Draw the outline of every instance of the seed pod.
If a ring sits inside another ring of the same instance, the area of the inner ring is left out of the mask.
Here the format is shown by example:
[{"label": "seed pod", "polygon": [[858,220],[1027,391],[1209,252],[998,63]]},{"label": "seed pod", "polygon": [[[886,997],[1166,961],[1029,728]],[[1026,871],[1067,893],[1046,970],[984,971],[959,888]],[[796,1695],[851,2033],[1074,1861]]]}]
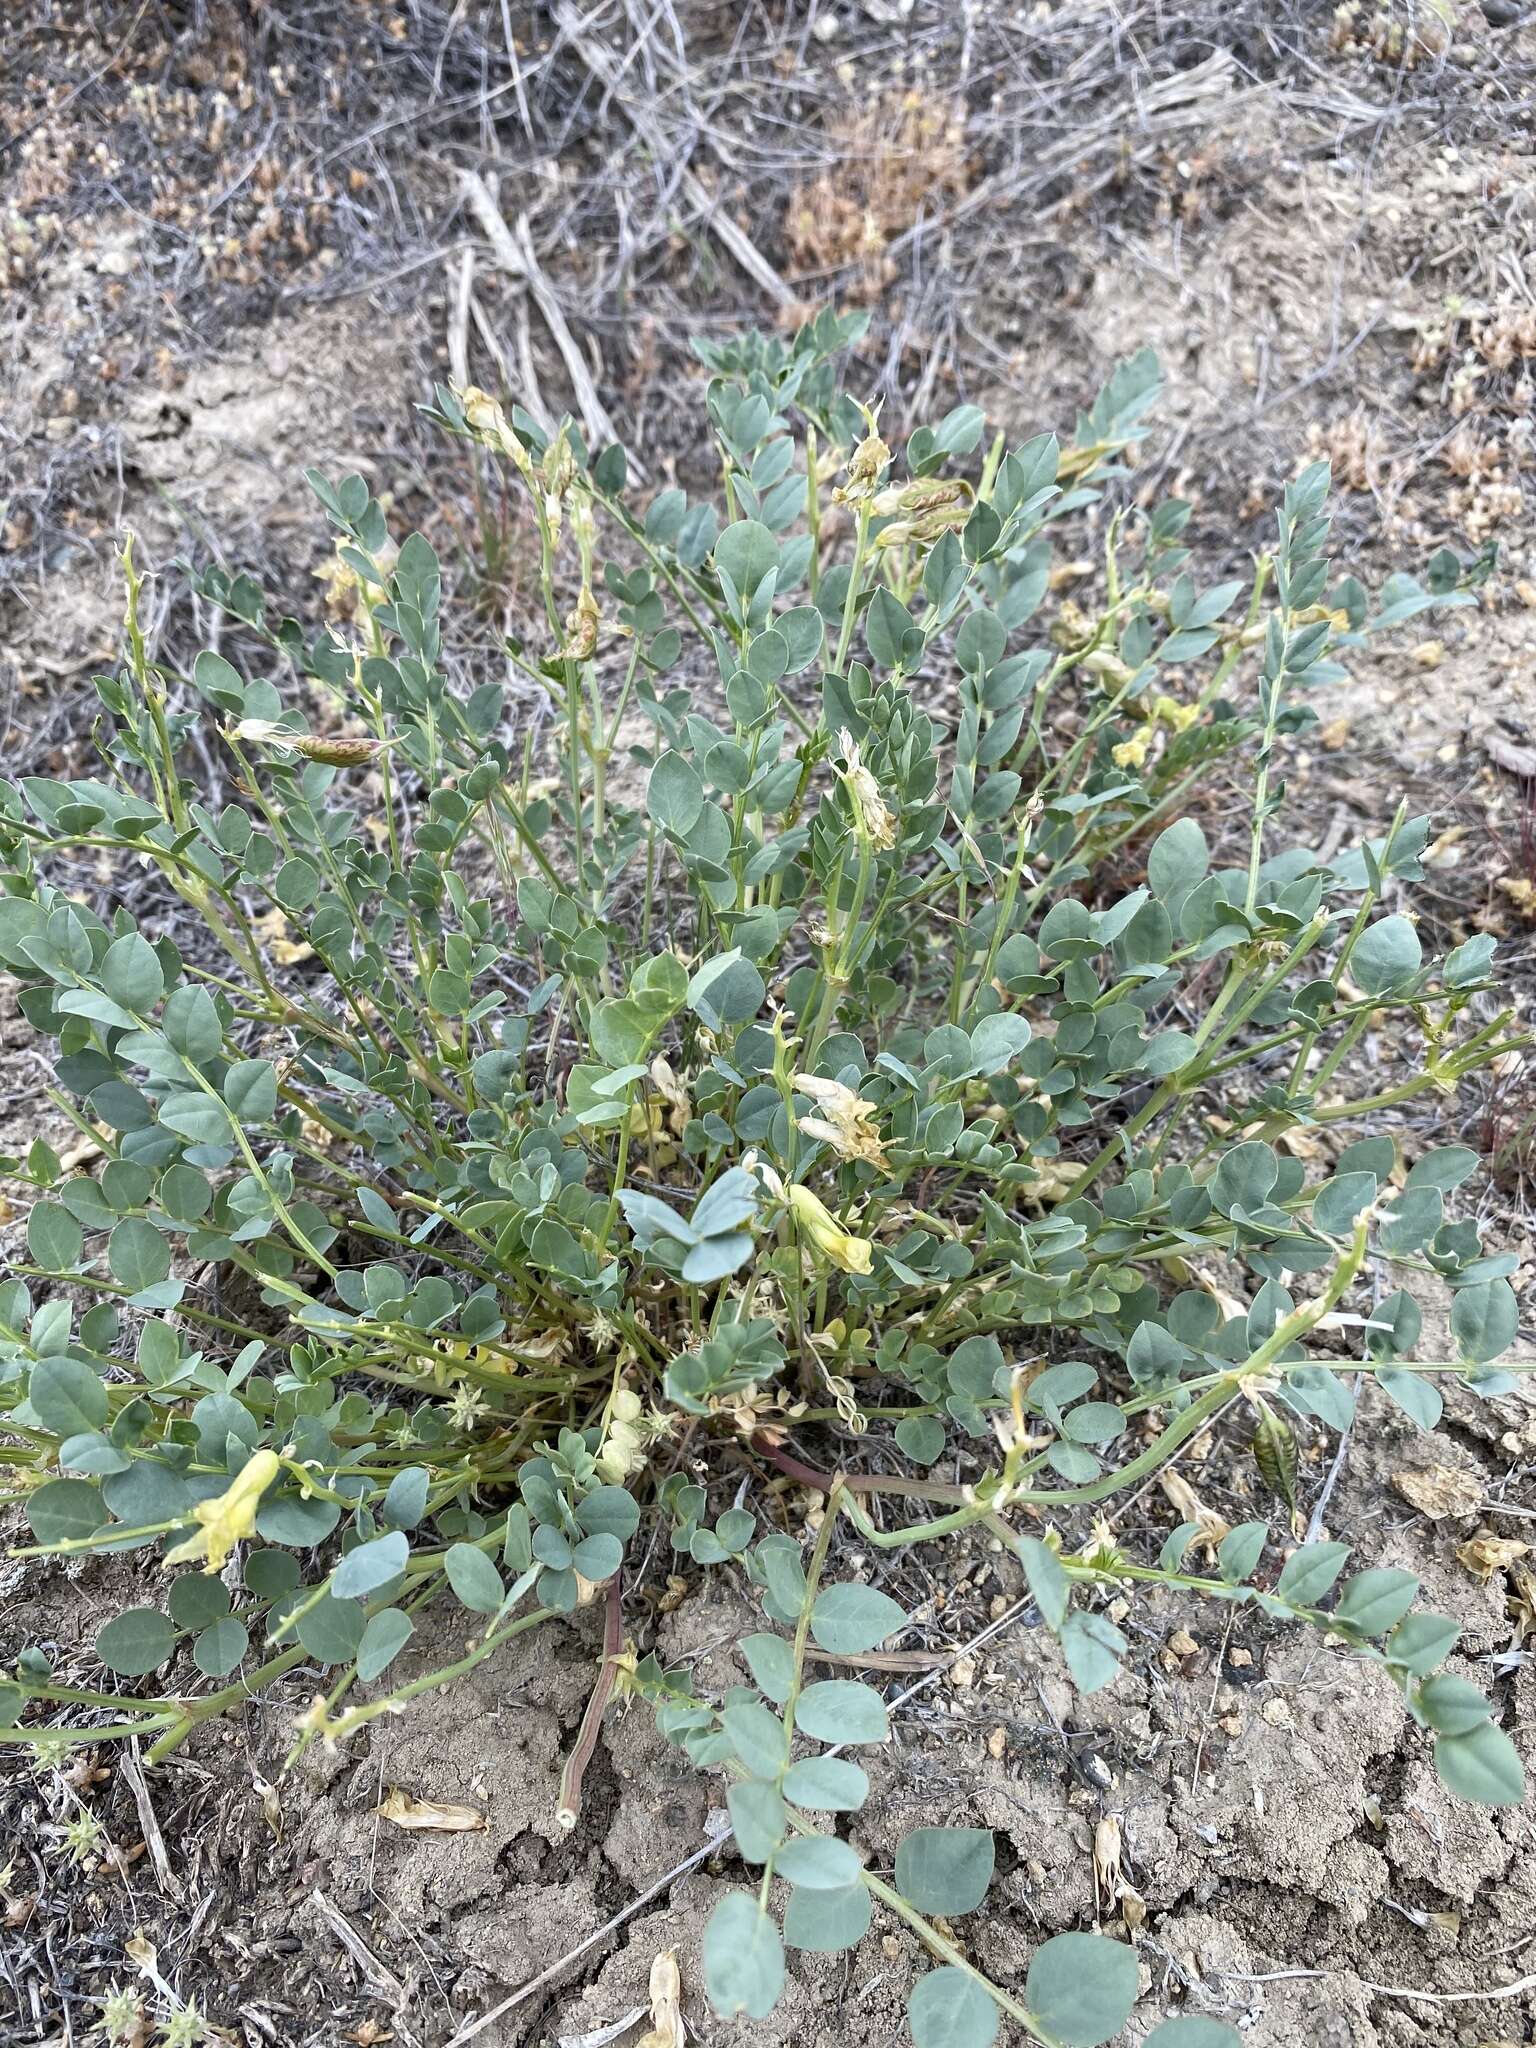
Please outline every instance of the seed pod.
[{"label": "seed pod", "polygon": [[1293,1516],[1297,1511],[1298,1454],[1295,1433],[1291,1426],[1266,1406],[1262,1406],[1250,1449],[1260,1474],[1275,1496],[1285,1504]]},{"label": "seed pod", "polygon": [[381,752],[383,742],[369,738],[295,736],[292,742],[295,751],[305,759],[342,768],[367,765]]}]

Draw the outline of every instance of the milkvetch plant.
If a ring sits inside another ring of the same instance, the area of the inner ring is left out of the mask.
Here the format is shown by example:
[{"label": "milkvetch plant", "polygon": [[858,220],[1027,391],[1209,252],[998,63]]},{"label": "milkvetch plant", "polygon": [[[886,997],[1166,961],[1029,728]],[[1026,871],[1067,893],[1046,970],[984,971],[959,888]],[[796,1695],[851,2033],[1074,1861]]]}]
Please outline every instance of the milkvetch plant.
[{"label": "milkvetch plant", "polygon": [[[920,1829],[887,1882],[835,1830],[866,1790],[857,1764],[804,1746],[880,1740],[886,1709],[872,1685],[804,1679],[806,1642],[860,1656],[906,1618],[872,1587],[820,1583],[836,1527],[881,1555],[972,1528],[1007,1544],[1084,1691],[1112,1683],[1128,1647],[1106,1606],[1156,1583],[1308,1626],[1391,1672],[1453,1790],[1493,1805],[1520,1799],[1521,1768],[1492,1701],[1447,1664],[1458,1623],[1413,1609],[1416,1581],[1299,1536],[1300,1440],[1348,1427],[1356,1374],[1432,1430],[1447,1379],[1492,1396],[1517,1325],[1513,1254],[1486,1249],[1455,1198],[1478,1160],[1456,1143],[1403,1156],[1392,1113],[1422,1095],[1441,1100],[1522,1041],[1493,984],[1491,938],[1428,957],[1409,910],[1430,823],[1399,810],[1380,837],[1331,855],[1284,838],[1284,745],[1367,638],[1473,594],[1449,553],[1374,593],[1329,565],[1326,468],[1306,467],[1284,491],[1273,543],[1242,579],[1205,581],[1178,500],[1144,506],[1128,486],[1159,378],[1149,354],[1123,365],[1071,435],[1009,447],[966,405],[894,448],[837,376],[859,324],[826,312],[796,337],[700,345],[719,489],[631,500],[622,448],[594,451],[480,392],[439,390],[430,411],[522,504],[542,613],[504,652],[521,688],[459,679],[439,562],[421,533],[396,537],[363,478],[309,479],[332,528],[348,619],[308,635],[243,574],[186,572],[233,633],[182,672],[152,658],[131,547],[123,661],[100,678],[99,776],[0,784],[0,953],[30,1024],[57,1045],[53,1099],[94,1162],[70,1171],[44,1141],[2,1166],[31,1195],[26,1260],[0,1288],[0,1452],[37,1554],[143,1551],[145,1601],[105,1623],[96,1653],[131,1688],[66,1684],[34,1648],[0,1682],[8,1733],[48,1757],[70,1741],[141,1737],[159,1760],[202,1723],[291,1672],[319,1674],[296,1741],[344,1737],[590,1601],[605,1608],[604,1662],[560,1799],[569,1826],[606,1700],[638,1690],[698,1764],[725,1770],[738,1845],[757,1882],[720,1905],[704,1961],[721,2012],[766,2012],[791,1945],[857,1940],[875,1900],[911,1923],[940,1962],[912,1997],[918,2048],[977,2048],[1006,2016],[1043,2043],[1108,2041],[1136,1998],[1131,1950],[1073,1934],[1042,1947],[1020,1999],[985,1981],[932,1917],[971,1911],[992,1868],[989,1836]],[[622,1589],[643,1514],[694,1564],[743,1573],[781,1629],[740,1645],[752,1683],[715,1702],[623,1643]],[[1274,1511],[1220,1536],[1190,1521],[1145,1553],[1118,1511],[1218,1422],[1245,1439]],[[813,1555],[736,1504],[740,1458],[827,1496]],[[434,1601],[469,1612],[475,1634],[452,1664],[395,1666]],[[1420,1358],[1419,1275],[1453,1290],[1448,1355]],[[1252,796],[1234,855],[1199,822],[1237,786]],[[1150,2036],[1163,2048],[1206,2048],[1231,2030],[1175,2015]],[[1401,1066],[1359,1084],[1373,1024],[1401,1040]],[[551,714],[538,742],[518,722],[533,692]]]}]

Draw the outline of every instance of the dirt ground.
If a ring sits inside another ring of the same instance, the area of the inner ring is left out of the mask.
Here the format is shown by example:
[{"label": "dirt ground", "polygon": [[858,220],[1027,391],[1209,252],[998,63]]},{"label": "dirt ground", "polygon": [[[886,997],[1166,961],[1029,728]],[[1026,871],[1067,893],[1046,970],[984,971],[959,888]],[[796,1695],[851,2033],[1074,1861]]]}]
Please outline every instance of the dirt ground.
[{"label": "dirt ground", "polygon": [[[1438,824],[1421,910],[1441,943],[1492,930],[1527,1018],[1536,996],[1536,128],[1536,26],[1516,4],[923,0],[535,7],[493,0],[13,0],[0,79],[0,751],[8,770],[76,771],[121,610],[113,552],[127,529],[152,570],[155,644],[177,662],[215,631],[173,570],[178,558],[256,566],[297,616],[317,617],[326,539],[299,472],[359,469],[457,565],[477,542],[464,465],[410,410],[450,372],[558,414],[576,395],[542,302],[553,300],[593,386],[654,484],[709,477],[690,331],[782,324],[831,297],[872,310],[855,378],[899,424],[971,399],[1017,437],[1068,421],[1119,355],[1151,340],[1169,376],[1146,482],[1192,499],[1196,544],[1237,559],[1264,540],[1272,496],[1302,456],[1329,454],[1341,487],[1338,548],[1376,573],[1498,546],[1481,604],[1356,667],[1287,771],[1316,839],[1338,845],[1385,824],[1400,790]],[[257,2048],[442,2048],[492,2009],[483,2048],[638,2040],[652,1958],[675,1947],[697,2041],[872,2048],[900,2040],[916,1945],[883,1916],[851,1957],[796,1957],[780,2011],[759,2027],[713,2020],[698,1985],[698,1935],[734,1855],[720,1840],[720,1789],[659,1744],[644,1709],[609,1715],[574,1835],[555,1824],[556,1788],[599,1653],[593,1618],[508,1651],[449,1694],[279,1778],[302,1690],[265,1698],[147,1778],[115,1752],[34,1774],[0,1751],[0,2043],[85,2042],[114,1985],[192,1999],[221,2037]],[[1117,1819],[1145,1982],[1169,2007],[1225,2017],[1257,2048],[1499,2048],[1536,2039],[1536,1809],[1492,1814],[1450,1801],[1391,1691],[1329,1651],[1244,1615],[1224,1637],[1208,1613],[1140,1601],[1123,1621],[1136,1653],[1120,1683],[1084,1702],[1022,1600],[1018,1567],[985,1544],[907,1560],[890,1587],[918,1616],[876,1792],[851,1838],[878,1861],[911,1824],[954,1820],[997,1830],[998,1879],[963,1935],[1000,1984],[1019,1984],[1038,1939],[1068,1927],[1126,1931],[1127,1900],[1094,1874],[1095,1828]],[[1453,1400],[1434,1440],[1368,1393],[1325,1511],[1326,1531],[1422,1576],[1425,1604],[1464,1619],[1460,1667],[1513,1699],[1514,1735],[1536,1765],[1536,1620],[1509,1577],[1473,1578],[1456,1551],[1477,1530],[1536,1541],[1536,1399]],[[31,1641],[78,1670],[128,1574],[101,1562],[38,1569],[0,1558],[0,1667]],[[631,1605],[628,1632],[717,1688],[740,1676],[730,1645],[753,1621],[745,1587],[723,1571]],[[0,1151],[50,1130],[43,1061],[0,983]],[[1403,1131],[1497,1153],[1517,1124],[1518,1099],[1474,1091]],[[1507,1154],[1472,1189],[1487,1224],[1527,1255],[1536,1162]],[[1245,1462],[1216,1435],[1188,1476],[1228,1521],[1265,1511]],[[393,1786],[483,1815],[467,1833],[401,1832],[375,1812]],[[522,600],[515,536],[463,662],[487,665]],[[463,202],[470,173],[528,230],[513,275]],[[1303,1470],[1304,1511],[1324,1487],[1333,1448],[1314,1444]],[[1156,1495],[1133,1512],[1154,1542],[1176,1516]],[[105,1833],[79,1856],[64,1831],[86,1809]],[[1527,1256],[1522,1355],[1536,1356]]]}]

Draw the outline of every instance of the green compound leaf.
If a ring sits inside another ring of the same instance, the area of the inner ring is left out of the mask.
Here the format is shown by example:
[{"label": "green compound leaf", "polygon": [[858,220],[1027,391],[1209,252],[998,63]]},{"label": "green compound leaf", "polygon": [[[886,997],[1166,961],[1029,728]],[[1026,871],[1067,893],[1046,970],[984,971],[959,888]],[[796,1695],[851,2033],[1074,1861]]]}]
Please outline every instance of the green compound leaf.
[{"label": "green compound leaf", "polygon": [[582,1500],[575,1510],[577,1523],[586,1534],[611,1534],[622,1546],[632,1538],[639,1524],[639,1508],[632,1496],[622,1487],[615,1485],[601,1485]]},{"label": "green compound leaf", "polygon": [[688,985],[687,1004],[712,1031],[720,1032],[730,1025],[743,1023],[756,1016],[767,992],[763,977],[753,962],[744,958],[737,949],[706,962],[695,972]]},{"label": "green compound leaf", "polygon": [[1436,1736],[1433,1756],[1439,1777],[1454,1794],[1475,1803],[1492,1807],[1518,1807],[1525,1798],[1525,1777],[1519,1754],[1509,1736],[1488,1720],[1460,1734]]},{"label": "green compound leaf", "polygon": [[801,1694],[795,1714],[798,1731],[826,1743],[884,1743],[889,1737],[889,1724],[884,1702],[872,1688],[858,1681],[831,1680],[812,1683]]},{"label": "green compound leaf", "polygon": [[1443,1414],[1443,1399],[1433,1382],[1426,1376],[1397,1367],[1378,1366],[1375,1376],[1377,1384],[1424,1431],[1434,1431]]},{"label": "green compound leaf", "polygon": [[337,1503],[316,1497],[304,1498],[297,1495],[264,1499],[257,1512],[256,1525],[258,1533],[270,1543],[301,1549],[316,1546],[333,1532],[340,1518],[340,1508]]},{"label": "green compound leaf", "polygon": [[845,1759],[828,1756],[815,1756],[794,1764],[783,1779],[783,1795],[798,1806],[825,1811],[858,1811],[864,1804],[869,1794],[869,1779],[861,1767]]},{"label": "green compound leaf", "polygon": [[775,1779],[784,1768],[788,1757],[788,1740],[784,1723],[760,1702],[745,1701],[726,1707],[721,1716],[723,1728],[735,1754],[753,1776]]},{"label": "green compound leaf", "polygon": [[379,1508],[379,1516],[388,1529],[411,1530],[419,1524],[426,1511],[429,1486],[429,1473],[425,1467],[416,1466],[402,1469],[390,1481]]},{"label": "green compound leaf", "polygon": [[337,1599],[327,1594],[296,1621],[294,1631],[306,1652],[322,1665],[333,1666],[349,1662],[356,1654],[364,1634],[365,1622],[362,1608],[355,1601]]},{"label": "green compound leaf", "polygon": [[359,1679],[369,1682],[381,1675],[410,1639],[414,1631],[414,1625],[409,1615],[397,1608],[386,1608],[371,1617],[367,1623],[356,1656]]},{"label": "green compound leaf", "polygon": [[685,839],[698,821],[705,799],[704,785],[698,770],[688,758],[673,750],[660,755],[650,773],[647,794],[649,814],[655,822],[678,839]]},{"label": "green compound leaf", "polygon": [[26,1497],[26,1512],[30,1526],[39,1544],[51,1544],[82,1541],[94,1535],[109,1519],[99,1489],[83,1480],[60,1479],[48,1482]]},{"label": "green compound leaf", "polygon": [[26,1236],[29,1253],[37,1265],[52,1273],[71,1271],[78,1265],[83,1247],[84,1235],[79,1223],[61,1204],[42,1200],[34,1205],[28,1219]]},{"label": "green compound leaf", "polygon": [[29,1400],[43,1427],[62,1439],[99,1432],[108,1421],[109,1405],[107,1390],[92,1365],[65,1355],[39,1360],[32,1370],[29,1386]]},{"label": "green compound leaf", "polygon": [[1241,1584],[1252,1576],[1263,1550],[1268,1535],[1267,1526],[1259,1521],[1237,1525],[1220,1543],[1218,1558],[1220,1575],[1227,1584]]},{"label": "green compound leaf", "polygon": [[921,1912],[950,1916],[971,1912],[980,1904],[992,1879],[995,1857],[994,1837],[989,1829],[926,1827],[912,1830],[897,1847],[894,1882],[903,1897]]},{"label": "green compound leaf", "polygon": [[190,1144],[210,1146],[227,1145],[232,1141],[228,1115],[221,1103],[198,1092],[173,1093],[160,1105],[158,1113],[160,1123]]},{"label": "green compound leaf", "polygon": [[209,992],[200,986],[186,985],[176,989],[166,1001],[161,1021],[166,1038],[173,1048],[196,1063],[208,1061],[220,1051],[223,1035],[217,1008]]},{"label": "green compound leaf", "polygon": [[1513,1343],[1518,1327],[1518,1302],[1507,1280],[1494,1279],[1460,1289],[1455,1295],[1451,1313],[1451,1328],[1463,1358],[1474,1363],[1486,1363],[1498,1357]]},{"label": "green compound leaf", "polygon": [[277,1081],[275,1069],[269,1061],[255,1059],[238,1062],[229,1069],[224,1085],[224,1100],[238,1123],[245,1127],[259,1125],[271,1118],[277,1106]]},{"label": "green compound leaf", "polygon": [[1067,1574],[1055,1553],[1039,1539],[1027,1537],[1019,1539],[1018,1550],[1032,1594],[1048,1627],[1059,1632],[1067,1618],[1070,1599],[1070,1587]]},{"label": "green compound leaf", "polygon": [[164,992],[164,979],[160,961],[153,947],[138,934],[129,934],[114,941],[103,957],[100,968],[101,984],[108,997],[126,1009],[143,1017],[152,1011]]},{"label": "green compound leaf", "polygon": [[779,567],[779,547],[771,531],[758,521],[743,520],[726,527],[716,541],[713,553],[716,570],[741,597],[744,608],[749,605],[763,583]]},{"label": "green compound leaf", "polygon": [[1412,1700],[1419,1717],[1438,1733],[1456,1736],[1478,1727],[1491,1718],[1492,1705],[1488,1698],[1468,1681],[1451,1674],[1442,1673],[1426,1679],[1417,1690]]},{"label": "green compound leaf", "polygon": [[793,1890],[784,1918],[783,1937],[788,1946],[815,1953],[836,1953],[854,1947],[868,1931],[872,1915],[872,1898],[864,1882],[856,1882],[839,1891]]},{"label": "green compound leaf", "polygon": [[791,1646],[783,1638],[766,1633],[756,1633],[741,1639],[737,1645],[759,1689],[774,1703],[782,1705],[788,1698],[794,1680],[794,1660]]},{"label": "green compound leaf", "polygon": [[332,1576],[331,1590],[337,1598],[357,1598],[369,1595],[402,1573],[408,1561],[409,1545],[406,1536],[397,1530],[356,1546],[341,1559]]},{"label": "green compound leaf", "polygon": [[155,1670],[169,1658],[175,1646],[175,1632],[167,1615],[155,1608],[140,1607],[128,1610],[107,1623],[95,1638],[95,1650],[102,1663],[121,1676],[142,1676]]},{"label": "green compound leaf", "polygon": [[1420,1581],[1411,1573],[1389,1568],[1376,1568],[1361,1571],[1346,1583],[1334,1609],[1336,1616],[1368,1636],[1379,1635],[1394,1627],[1407,1611],[1418,1591]]},{"label": "green compound leaf", "polygon": [[1120,2030],[1132,2009],[1139,1989],[1139,1972],[1135,1954],[1128,1945],[1097,1936],[1069,1932],[1047,1941],[1036,1953],[1027,1972],[1025,2003],[1033,2019],[1065,2048],[1101,2048]]},{"label": "green compound leaf", "polygon": [[990,2048],[998,2032],[999,2008],[974,1977],[956,1967],[944,1966],[927,1974],[916,1983],[908,2001],[908,2021],[916,2048]]},{"label": "green compound leaf", "polygon": [[1148,857],[1148,885],[1154,897],[1166,903],[1172,898],[1181,900],[1205,877],[1210,865],[1209,847],[1203,830],[1194,818],[1183,818],[1166,828],[1155,841]]},{"label": "green compound leaf", "polygon": [[1392,1633],[1385,1647],[1385,1653],[1394,1664],[1399,1664],[1416,1675],[1423,1675],[1435,1669],[1453,1650],[1461,1634],[1461,1625],[1453,1619],[1426,1611],[1408,1614]]},{"label": "green compound leaf", "polygon": [[1369,995],[1379,995],[1410,981],[1418,972],[1422,959],[1422,947],[1413,923],[1407,917],[1395,915],[1376,921],[1363,932],[1350,957],[1350,969],[1359,986]]},{"label": "green compound leaf", "polygon": [[571,1566],[584,1578],[592,1583],[601,1583],[611,1578],[618,1570],[622,1562],[623,1548],[617,1537],[604,1530],[583,1539],[574,1546],[571,1556]]},{"label": "green compound leaf", "polygon": [[765,1863],[784,1839],[788,1825],[783,1798],[776,1786],[761,1779],[750,1779],[731,1784],[727,1792],[727,1805],[739,1850],[745,1861],[754,1864]]},{"label": "green compound leaf", "polygon": [[1288,1558],[1279,1576],[1277,1591],[1281,1597],[1300,1606],[1315,1606],[1330,1590],[1350,1555],[1350,1546],[1329,1542],[1304,1545]]},{"label": "green compound leaf", "polygon": [[175,1579],[170,1588],[168,1603],[171,1619],[178,1628],[194,1630],[207,1628],[228,1616],[231,1606],[231,1593],[219,1578],[202,1572],[186,1572]]},{"label": "green compound leaf", "polygon": [[444,1567],[450,1586],[462,1605],[474,1612],[492,1614],[501,1608],[505,1591],[499,1571],[486,1554],[471,1544],[461,1542],[451,1546],[444,1559]]},{"label": "green compound leaf", "polygon": [[224,1678],[242,1662],[249,1646],[248,1630],[242,1621],[232,1616],[225,1616],[202,1631],[193,1645],[193,1660],[200,1672],[211,1678]]},{"label": "green compound leaf", "polygon": [[769,2014],[783,1991],[785,1975],[783,1947],[772,1921],[759,1908],[756,1897],[735,1890],[719,1900],[706,1927],[703,1944],[705,1987],[711,2006],[722,2019],[744,2016],[760,2020]]},{"label": "green compound leaf", "polygon": [[858,1655],[877,1646],[905,1626],[907,1615],[897,1602],[877,1590],[852,1583],[833,1585],[819,1594],[813,1606],[810,1625],[813,1638],[820,1648],[837,1655]]},{"label": "green compound leaf", "polygon": [[1060,1629],[1060,1640],[1073,1680],[1084,1693],[1091,1693],[1113,1682],[1120,1670],[1119,1659],[1128,1646],[1122,1632],[1102,1614],[1071,1612]]},{"label": "green compound leaf", "polygon": [[169,1273],[171,1261],[170,1248],[165,1236],[144,1218],[126,1218],[113,1229],[108,1241],[108,1262],[114,1277],[133,1294],[154,1285]]},{"label": "green compound leaf", "polygon": [[777,1856],[775,1866],[778,1873],[799,1888],[815,1891],[839,1891],[861,1881],[862,1864],[850,1845],[831,1835],[812,1835],[791,1840]]},{"label": "green compound leaf", "polygon": [[931,1464],[942,1455],[946,1441],[946,1431],[937,1417],[924,1415],[909,1417],[898,1423],[895,1432],[895,1439],[899,1449],[916,1463]]}]

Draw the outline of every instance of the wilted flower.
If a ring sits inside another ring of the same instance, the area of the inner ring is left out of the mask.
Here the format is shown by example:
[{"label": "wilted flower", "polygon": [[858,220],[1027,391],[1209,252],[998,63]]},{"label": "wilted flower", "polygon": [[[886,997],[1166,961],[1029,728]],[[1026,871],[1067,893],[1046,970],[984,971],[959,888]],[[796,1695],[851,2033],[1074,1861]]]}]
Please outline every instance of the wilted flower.
[{"label": "wilted flower", "polygon": [[565,622],[565,642],[560,651],[562,659],[583,661],[590,659],[596,649],[600,620],[599,608],[589,586],[584,585],[575,606],[567,615]]},{"label": "wilted flower", "polygon": [[889,519],[876,538],[877,548],[889,549],[915,541],[927,543],[939,539],[945,532],[964,528],[971,514],[973,493],[970,484],[964,481],[915,480],[881,491],[873,501],[872,511]]},{"label": "wilted flower", "polygon": [[[342,553],[344,543],[338,542],[333,556],[312,573],[324,584],[326,607],[337,617],[350,618],[355,615],[360,597],[369,608],[382,604],[388,596],[383,584],[363,576]],[[377,566],[385,576],[392,572],[399,550],[393,542],[387,542],[373,554]]]},{"label": "wilted flower", "polygon": [[872,1122],[877,1108],[842,1083],[799,1072],[793,1078],[793,1088],[812,1099],[824,1114],[798,1118],[798,1127],[805,1135],[829,1143],[843,1159],[861,1159],[881,1168],[886,1164],[882,1141]]},{"label": "wilted flower", "polygon": [[891,449],[878,433],[875,412],[862,407],[868,430],[849,458],[845,483],[832,491],[834,503],[866,503],[874,499],[881,475],[891,458]]},{"label": "wilted flower", "polygon": [[845,764],[839,773],[854,807],[857,829],[875,851],[889,850],[896,844],[896,820],[886,804],[874,776],[862,761],[860,750],[849,731],[845,729],[839,733],[839,748]]},{"label": "wilted flower", "polygon": [[528,476],[532,476],[532,465],[528,452],[511,428],[499,403],[481,389],[470,386],[456,392],[468,426],[489,446],[506,455]]},{"label": "wilted flower", "polygon": [[595,1461],[598,1475],[605,1483],[619,1485],[644,1467],[645,1457],[640,1423],[643,1407],[640,1397],[629,1388],[620,1388],[613,1397],[608,1428]]},{"label": "wilted flower", "polygon": [[949,480],[916,479],[881,491],[873,501],[872,511],[881,516],[905,515],[910,517],[953,508],[967,509],[972,493],[971,485],[963,479]]},{"label": "wilted flower", "polygon": [[364,736],[315,736],[262,718],[244,718],[226,730],[227,736],[238,742],[258,744],[279,755],[294,756],[331,766],[350,767],[368,765],[391,743]]},{"label": "wilted flower", "polygon": [[788,1189],[789,1209],[802,1233],[822,1256],[841,1270],[853,1274],[868,1275],[872,1270],[873,1242],[844,1232],[826,1207],[812,1191],[800,1184]]},{"label": "wilted flower", "polygon": [[219,1572],[236,1544],[253,1534],[259,1499],[281,1470],[278,1456],[269,1449],[259,1450],[250,1458],[224,1493],[195,1505],[192,1515],[200,1526],[194,1534],[166,1554],[166,1564],[182,1563],[206,1556],[205,1573]]}]

